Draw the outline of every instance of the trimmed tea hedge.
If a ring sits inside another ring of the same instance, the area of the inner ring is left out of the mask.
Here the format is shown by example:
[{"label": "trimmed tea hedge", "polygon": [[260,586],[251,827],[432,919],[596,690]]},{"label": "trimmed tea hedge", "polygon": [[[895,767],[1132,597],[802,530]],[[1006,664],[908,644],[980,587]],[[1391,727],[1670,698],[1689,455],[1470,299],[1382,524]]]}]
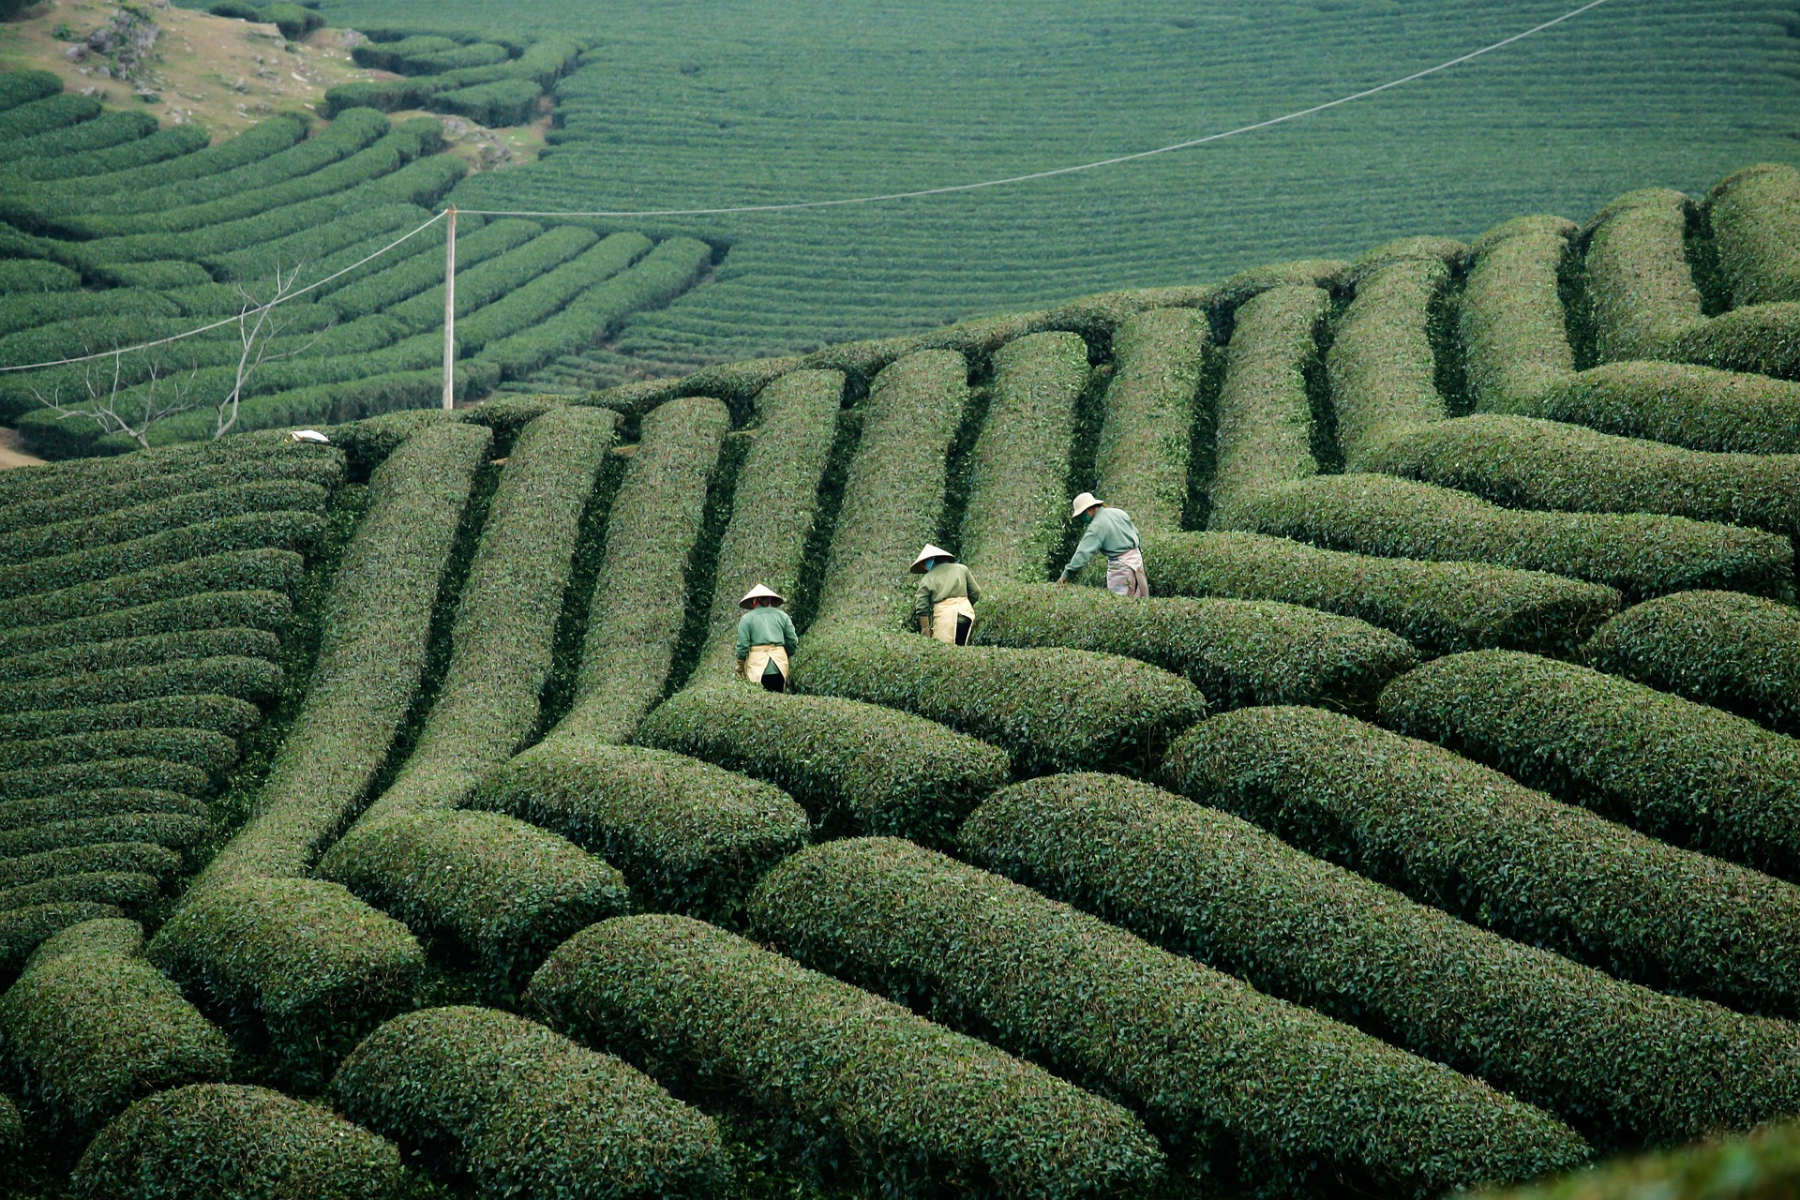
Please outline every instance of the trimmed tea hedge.
[{"label": "trimmed tea hedge", "polygon": [[617,919],[587,929],[560,947],[535,977],[528,999],[556,1025],[592,1043],[614,1046],[661,1078],[679,1078],[687,1087],[740,1089],[773,1126],[774,1137],[826,1177],[840,1172],[889,1197],[937,1196],[950,1178],[966,1196],[1085,1197],[1133,1193],[1160,1180],[1164,1156],[1132,1114],[972,1038],[950,1032],[898,1006],[803,967],[744,939],[687,918],[649,915]]},{"label": "trimmed tea hedge", "polygon": [[[516,253],[494,263],[496,269],[510,265],[515,257],[528,261],[541,242],[546,252],[556,252],[555,264],[521,285],[516,284],[457,324],[456,335],[465,353],[478,352],[482,346],[536,325],[558,311],[582,291],[622,271],[651,249],[651,241],[638,232],[620,232],[600,241],[589,231],[573,225],[552,229]],[[560,247],[576,234],[582,235],[575,254]]]},{"label": "trimmed tea hedge", "polygon": [[10,143],[1,153],[11,164],[26,160],[51,159],[68,155],[89,154],[134,141],[156,131],[160,123],[148,113],[135,111],[107,112],[75,125],[48,131]]},{"label": "trimmed tea hedge", "polygon": [[1391,683],[1381,696],[1381,720],[1403,733],[1429,739],[1569,800],[1624,819],[1652,836],[1793,878],[1800,877],[1800,741],[1769,733],[1749,720],[1581,666],[1512,652],[1488,651],[1440,658]]},{"label": "trimmed tea hedge", "polygon": [[1482,562],[1518,569],[1547,571],[1613,587],[1632,600],[1693,588],[1724,588],[1788,599],[1794,595],[1793,546],[1787,539],[1763,532],[1671,516],[1520,511],[1504,509],[1464,492],[1387,476],[1364,474],[1322,477],[1277,486],[1245,499],[1233,524],[1239,528],[1313,543],[1326,548],[1389,557]]},{"label": "trimmed tea hedge", "polygon": [[1397,1195],[1428,1196],[1460,1184],[1528,1178],[1581,1162],[1588,1148],[1574,1132],[1537,1110],[1307,1010],[1265,996],[1239,982],[984,871],[896,839],[860,839],[828,843],[793,855],[763,879],[752,900],[753,921],[759,932],[804,962],[893,996],[933,1000],[935,1011],[1035,1057],[1077,1083],[1092,1081],[1144,1108],[1152,1129],[1212,1170],[1301,1189],[1309,1179]]},{"label": "trimmed tea hedge", "polygon": [[140,139],[100,150],[51,158],[40,158],[14,162],[8,165],[8,175],[20,182],[54,183],[81,177],[94,177],[126,172],[190,155],[207,147],[210,140],[206,130],[195,124],[162,128]]},{"label": "trimmed tea hedge", "polygon": [[430,624],[440,582],[478,466],[484,463],[493,435],[481,426],[452,423],[429,426],[406,440],[370,477],[368,509],[346,549],[325,607],[318,660],[304,703],[272,765],[250,820],[196,882],[190,897],[227,881],[258,875],[302,875],[373,780],[408,713],[424,669]]},{"label": "trimmed tea hedge", "polygon": [[1276,483],[1305,478],[1320,470],[1312,450],[1313,418],[1306,377],[1318,361],[1317,336],[1329,308],[1329,294],[1318,288],[1281,287],[1260,294],[1237,310],[1232,340],[1226,352],[1226,372],[1217,404],[1216,459],[1209,491],[1212,524],[1229,527],[1248,497]]},{"label": "trimmed tea hedge", "polygon": [[[508,220],[482,229],[468,239],[477,257],[465,261],[463,237],[458,233],[457,339],[464,353],[484,340],[481,330],[497,328],[500,321],[517,328],[508,312],[528,314],[536,296],[543,294],[546,284],[556,287],[552,277],[557,269],[579,259],[601,240],[593,231],[579,226],[556,226],[545,232],[528,222]],[[435,282],[410,297],[383,309],[381,314],[401,323],[412,334],[441,328],[444,306],[442,262],[434,255],[420,264],[437,266]],[[407,262],[392,268],[400,279],[426,276]],[[634,249],[644,240],[634,235],[615,235],[638,241],[629,243]],[[518,235],[528,228],[534,235],[527,240]],[[607,253],[618,254],[618,242]]]},{"label": "trimmed tea hedge", "polygon": [[1613,1161],[1609,1164],[1509,1191],[1477,1193],[1479,1200],[1636,1200],[1653,1195],[1662,1200],[1715,1200],[1788,1195],[1800,1186],[1800,1125],[1790,1122],[1759,1129],[1741,1137],[1709,1139],[1692,1146]]},{"label": "trimmed tea hedge", "polygon": [[21,70],[8,72],[0,76],[0,111],[10,110],[34,101],[61,94],[63,90],[63,84],[59,76],[52,72],[44,70]]},{"label": "trimmed tea hedge", "polygon": [[1505,507],[1558,511],[1669,514],[1698,520],[1752,526],[1791,538],[1800,533],[1800,455],[1716,455],[1598,433],[1581,427],[1511,416],[1475,415],[1435,424],[1392,437],[1368,458],[1369,469],[1469,492]]},{"label": "trimmed tea hedge", "polygon": [[725,404],[709,398],[697,397],[668,402],[643,418],[641,440],[615,497],[607,523],[605,554],[595,581],[573,707],[551,734],[553,738],[625,742],[646,713],[663,697],[684,622],[688,563],[700,536],[709,487],[731,419]]},{"label": "trimmed tea hedge", "polygon": [[1554,1112],[1603,1145],[1685,1140],[1725,1126],[1743,1128],[1800,1108],[1800,1036],[1789,1024],[1739,1015],[1710,1004],[1662,995],[1468,925],[1335,866],[1308,857],[1244,821],[1137,782],[1103,774],[1042,777],[997,792],[960,829],[959,846],[972,860],[1279,996],[1340,1019],[1406,1049],[1472,1074]]},{"label": "trimmed tea hedge", "polygon": [[27,909],[46,904],[75,903],[95,903],[135,909],[150,903],[158,897],[161,885],[155,876],[138,872],[89,872],[60,876],[0,891],[0,911]]},{"label": "trimmed tea hedge", "polygon": [[28,294],[68,293],[80,289],[82,280],[79,273],[58,264],[43,260],[26,259],[0,261],[0,293],[12,297]]},{"label": "trimmed tea hedge", "polygon": [[1536,792],[1445,749],[1312,708],[1265,708],[1226,713],[1197,727],[1172,750],[1165,768],[1165,782],[1197,802],[1216,805],[1263,826],[1294,846],[1529,945],[1539,945],[1645,986],[1704,996],[1744,1009],[1788,1016],[1800,1011],[1800,889],[1733,864],[1667,845]]},{"label": "trimmed tea hedge", "polygon": [[731,1176],[719,1132],[712,1119],[670,1097],[656,1082],[610,1055],[593,1052],[538,1024],[502,1011],[462,1006],[412,1012],[389,1021],[362,1042],[332,1078],[331,1093],[348,1116],[403,1145],[449,1150],[450,1162],[466,1172],[478,1197],[553,1196],[570,1200],[696,1197],[719,1195]]},{"label": "trimmed tea hedge", "polygon": [[118,758],[152,757],[196,767],[217,779],[222,778],[236,761],[238,747],[232,739],[207,730],[172,727],[144,728],[63,735],[0,743],[9,765],[14,770]]},{"label": "trimmed tea hedge", "polygon": [[774,784],[794,798],[824,832],[890,833],[941,845],[978,801],[1009,779],[1012,764],[1004,751],[930,721],[875,705],[821,696],[777,695],[754,688],[732,685],[713,688],[689,688],[664,703],[647,718],[636,734],[643,744],[697,758]]},{"label": "trimmed tea hedge", "polygon": [[338,1117],[321,1106],[304,1103],[263,1088],[244,1085],[198,1084],[156,1094],[134,1105],[97,1135],[76,1167],[70,1186],[77,1200],[239,1200],[399,1200],[408,1193],[398,1151],[391,1143]]},{"label": "trimmed tea hedge", "polygon": [[204,694],[221,695],[259,703],[272,699],[281,687],[283,673],[279,667],[261,658],[221,657],[166,662],[160,665],[32,679],[14,684],[0,685],[0,714],[14,714],[28,711],[121,703],[154,698]]},{"label": "trimmed tea hedge", "polygon": [[493,498],[461,597],[450,641],[454,651],[441,688],[417,742],[398,777],[360,819],[365,825],[414,808],[452,806],[472,791],[479,773],[508,759],[532,732],[538,720],[538,702],[552,668],[553,641],[573,558],[580,519],[619,421],[612,411],[571,407],[551,410],[527,425],[515,442]]},{"label": "trimmed tea hedge", "polygon": [[993,356],[994,385],[984,424],[974,446],[968,499],[961,526],[960,557],[980,579],[996,583],[1031,583],[1044,581],[1068,527],[1066,472],[1074,431],[1076,403],[1089,382],[1088,347],[1077,334],[1045,331],[1011,342]]},{"label": "trimmed tea hedge", "polygon": [[1735,309],[1766,302],[1800,300],[1800,228],[1795,216],[1800,207],[1800,174],[1792,166],[1765,163],[1747,167],[1724,178],[1707,196],[1706,205],[1722,280]]},{"label": "trimmed tea hedge", "polygon": [[[10,536],[37,537],[39,528],[54,523],[73,530],[69,522],[86,522],[102,516],[180,497],[193,504],[192,495],[249,484],[266,485],[295,481],[315,484],[331,492],[342,482],[344,472],[343,455],[332,450],[320,455],[269,459],[247,457],[148,475],[0,508],[0,531]],[[200,508],[187,521],[227,514]]]},{"label": "trimmed tea hedge", "polygon": [[1727,371],[1776,376],[1785,380],[1800,380],[1800,302],[1761,304],[1724,314],[1693,326],[1668,342],[1663,356]]},{"label": "trimmed tea hedge", "polygon": [[819,509],[819,490],[828,465],[846,379],[838,371],[796,371],[771,382],[757,394],[754,409],[760,423],[737,473],[731,516],[718,549],[707,641],[696,673],[730,678],[735,670],[735,629],[741,614],[737,601],[752,587],[761,582],[791,600],[797,595],[804,566],[804,555]]},{"label": "trimmed tea hedge", "polygon": [[433,812],[395,814],[381,821],[361,823],[335,845],[317,867],[318,876],[342,884],[363,899],[401,920],[422,937],[448,937],[472,952],[496,995],[509,996],[550,950],[581,927],[627,909],[626,888],[619,871],[555,834],[495,812]]},{"label": "trimmed tea hedge", "polygon": [[1436,363],[1429,330],[1431,304],[1448,285],[1451,272],[1441,257],[1401,257],[1364,274],[1357,283],[1355,295],[1339,322],[1326,360],[1336,424],[1336,437],[1348,471],[1366,471],[1369,455],[1390,435],[1445,418],[1445,402],[1435,386]]},{"label": "trimmed tea hedge", "polygon": [[1588,426],[1602,433],[1653,440],[1700,451],[1782,454],[1800,453],[1800,384],[1687,364],[1636,362],[1611,364],[1570,376],[1534,395],[1494,410]]},{"label": "trimmed tea hedge", "polygon": [[806,843],[810,834],[805,812],[779,789],[678,754],[571,739],[534,748],[484,779],[465,807],[507,814],[556,833],[620,868],[632,890],[654,905],[726,920],[734,919],[751,885],[771,865]]},{"label": "trimmed tea hedge", "polygon": [[1705,322],[1702,299],[1686,259],[1685,242],[1691,202],[1684,194],[1667,189],[1653,188],[1631,193],[1612,202],[1596,217],[1587,240],[1588,295],[1593,306],[1597,354],[1601,362],[1668,357],[1666,349],[1672,339]]},{"label": "trimmed tea hedge", "polygon": [[244,591],[269,591],[291,595],[301,582],[305,563],[300,554],[274,548],[223,553],[146,569],[53,592],[0,601],[0,633],[13,646],[38,635],[32,627],[48,626],[211,592]]},{"label": "trimmed tea hedge", "polygon": [[1517,570],[1475,563],[1417,561],[1324,550],[1291,540],[1248,533],[1171,534],[1145,540],[1145,565],[1162,591],[1176,595],[1278,601],[1354,617],[1399,634],[1429,655],[1496,646],[1567,655],[1619,608],[1620,596],[1615,590],[1542,572]]},{"label": "trimmed tea hedge", "polygon": [[92,120],[104,111],[99,101],[92,96],[64,93],[29,102],[0,112],[0,145],[31,139],[42,134]]},{"label": "trimmed tea hedge", "polygon": [[62,181],[52,186],[34,190],[32,200],[35,208],[48,208],[62,202],[82,203],[84,199],[123,190],[140,191],[221,173],[261,161],[304,140],[308,131],[308,120],[296,115],[278,113],[260,120],[239,135],[162,162],[136,165],[103,174]]},{"label": "trimmed tea hedge", "polygon": [[1752,719],[1781,734],[1800,735],[1800,612],[1790,606],[1733,592],[1695,591],[1678,593],[1631,608],[1606,623],[1583,648],[1582,655],[1589,666]]},{"label": "trimmed tea hedge", "polygon": [[1005,749],[1021,775],[1116,765],[1131,771],[1150,771],[1171,739],[1205,715],[1206,698],[1186,679],[1134,659],[1079,650],[1015,650],[949,646],[930,639],[859,632],[809,638],[794,669],[794,686],[801,691],[892,707],[941,723]]},{"label": "trimmed tea hedge", "polygon": [[183,906],[164,924],[148,946],[149,958],[230,1028],[265,1033],[276,1059],[273,1069],[302,1087],[317,1082],[371,1028],[410,1004],[425,959],[419,945],[401,923],[376,911],[337,884],[308,879],[247,879],[187,893]]},{"label": "trimmed tea hedge", "polygon": [[[17,680],[158,665],[177,660],[225,657],[255,657],[273,660],[279,655],[280,642],[276,635],[261,629],[226,627],[77,643],[58,648],[0,658],[0,676]],[[226,606],[211,606],[213,614],[233,615]],[[209,596],[242,597],[255,593],[216,593]]]},{"label": "trimmed tea hedge", "polygon": [[180,870],[182,863],[181,855],[162,846],[139,842],[116,842],[66,848],[11,858],[0,858],[0,887],[11,888],[39,882],[67,874],[122,873],[144,874],[165,879]]},{"label": "trimmed tea hedge", "polygon": [[1565,327],[1565,315],[1558,289],[1561,268],[1577,228],[1565,219],[1539,216],[1512,220],[1483,235],[1470,247],[1473,260],[1462,299],[1460,325],[1469,388],[1479,411],[1517,412],[1517,406],[1553,386],[1564,383],[1574,370],[1574,359]]},{"label": "trimmed tea hedge", "polygon": [[35,560],[42,566],[44,559],[111,544],[133,541],[173,530],[251,514],[278,513],[287,510],[322,512],[328,497],[327,489],[307,481],[268,480],[190,491],[104,514],[38,525],[0,535],[0,567]]},{"label": "trimmed tea hedge", "polygon": [[87,1132],[125,1109],[133,1100],[168,1087],[227,1079],[231,1068],[231,1049],[224,1036],[185,1000],[176,987],[143,958],[143,930],[133,921],[111,919],[84,922],[48,938],[31,957],[22,975],[0,999],[0,1046],[24,1078],[26,1102],[44,1110],[57,1125]]},{"label": "trimmed tea hedge", "polygon": [[[209,831],[203,805],[177,793],[140,788],[101,788],[82,792],[0,801],[0,812],[18,814],[17,821],[0,830],[0,854],[25,856],[69,850],[81,850],[94,845],[126,842],[155,844],[181,851],[197,845]],[[162,811],[170,807],[167,803],[118,799],[111,805],[119,810],[112,815],[82,816],[72,814],[106,810],[95,803],[95,797],[136,797],[140,796],[181,798],[194,806],[193,811]],[[27,817],[41,823],[22,823]]]},{"label": "trimmed tea hedge", "polygon": [[[328,302],[348,320],[393,310],[413,298],[428,295],[435,296],[435,311],[442,320],[444,265],[441,255],[421,252],[330,292]],[[470,233],[459,227],[457,250],[459,314],[461,308],[465,267],[485,266],[536,240],[543,227],[522,219],[502,219],[488,223]],[[426,250],[443,247],[443,235],[437,225],[412,240],[424,242]],[[420,299],[421,309],[428,302]]]},{"label": "trimmed tea hedge", "polygon": [[212,790],[208,773],[191,766],[147,757],[136,757],[70,764],[65,764],[0,772],[0,800],[28,799],[68,791],[121,788],[142,788],[171,791],[194,796],[204,796]]},{"label": "trimmed tea hedge", "polygon": [[1162,308],[1136,314],[1121,322],[1111,337],[1114,374],[1106,389],[1104,417],[1096,450],[1094,476],[1101,498],[1131,513],[1143,533],[1178,530],[1188,493],[1191,447],[1196,405],[1210,343],[1210,327],[1205,313],[1185,308]]},{"label": "trimmed tea hedge", "polygon": [[40,903],[30,907],[0,911],[0,976],[10,976],[21,969],[40,944],[58,932],[86,921],[121,917],[120,909],[108,904],[87,902]]},{"label": "trimmed tea hedge", "polygon": [[263,713],[252,703],[223,696],[205,694],[169,696],[122,703],[59,709],[38,709],[0,716],[0,739],[12,739],[39,735],[51,737],[132,729],[185,728],[209,730],[229,738],[239,737],[259,723]]},{"label": "trimmed tea hedge", "polygon": [[893,629],[904,628],[915,583],[906,571],[921,546],[935,536],[945,491],[947,455],[957,434],[968,393],[966,361],[956,351],[936,350],[913,353],[884,368],[876,377],[865,402],[861,441],[848,469],[815,624],[820,630],[835,624]]},{"label": "trimmed tea hedge", "polygon": [[1354,619],[1283,603],[1221,599],[1156,598],[1144,603],[1120,604],[1116,598],[1092,588],[1055,588],[1047,585],[1006,590],[985,599],[974,640],[977,645],[1078,649],[1131,657],[1189,678],[1218,710],[1254,704],[1299,703],[1357,710],[1373,707],[1376,694],[1387,681],[1417,664],[1417,653],[1405,640]]}]

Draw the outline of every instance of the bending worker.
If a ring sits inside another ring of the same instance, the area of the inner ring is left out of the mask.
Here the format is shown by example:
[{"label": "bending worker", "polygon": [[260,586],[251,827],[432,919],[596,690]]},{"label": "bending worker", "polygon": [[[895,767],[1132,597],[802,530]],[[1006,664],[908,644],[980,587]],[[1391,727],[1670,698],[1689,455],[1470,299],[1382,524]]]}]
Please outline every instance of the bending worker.
[{"label": "bending worker", "polygon": [[1141,553],[1141,539],[1128,513],[1123,510],[1106,506],[1089,492],[1083,492],[1073,500],[1071,518],[1080,516],[1087,526],[1071,559],[1056,582],[1061,586],[1085,566],[1097,550],[1107,558],[1106,587],[1115,594],[1135,598],[1148,598],[1150,594]]},{"label": "bending worker", "polygon": [[779,607],[785,602],[781,595],[758,583],[739,602],[746,611],[738,622],[736,651],[739,676],[750,682],[759,682],[767,691],[784,692],[790,667],[789,655],[797,650],[797,632],[789,615]]},{"label": "bending worker", "polygon": [[923,548],[911,567],[912,573],[923,575],[916,593],[913,611],[919,622],[921,633],[942,642],[967,646],[975,616],[972,603],[980,598],[980,591],[970,571],[949,552],[929,543]]}]

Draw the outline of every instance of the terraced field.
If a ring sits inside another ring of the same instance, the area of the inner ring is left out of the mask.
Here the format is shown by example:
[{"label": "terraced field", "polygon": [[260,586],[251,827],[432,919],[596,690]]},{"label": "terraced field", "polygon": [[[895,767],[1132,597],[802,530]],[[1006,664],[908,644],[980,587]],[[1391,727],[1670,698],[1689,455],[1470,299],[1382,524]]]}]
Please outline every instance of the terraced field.
[{"label": "terraced field", "polygon": [[[327,94],[335,118],[321,130],[303,117],[278,115],[215,145],[194,125],[162,127],[141,114],[107,114],[42,71],[0,77],[0,365],[15,366],[102,354],[96,362],[0,376],[0,423],[18,426],[29,448],[47,457],[104,454],[211,437],[222,423],[241,430],[338,421],[438,403],[442,392],[445,227],[442,219],[364,266],[347,270],[429,221],[468,166],[445,149],[441,126],[434,117],[389,117],[369,104],[393,110],[427,103],[448,114],[510,121],[496,88],[530,92],[509,102],[535,113],[541,89],[572,64],[579,46],[564,39],[460,47],[499,63],[434,71],[456,55],[424,53],[414,41],[370,42],[371,61],[420,71],[401,80],[412,90],[396,98],[362,83]],[[456,394],[471,401],[596,344],[628,314],[676,297],[710,271],[718,250],[696,239],[467,216],[459,221]],[[273,314],[282,334],[258,343],[256,366],[233,412],[216,408],[239,380],[246,293],[260,303],[274,298],[278,272],[296,288],[326,282]],[[91,387],[111,398],[129,430],[59,413],[42,402],[88,408]],[[103,352],[213,324],[220,328],[146,352],[110,357]],[[189,406],[146,427],[146,406],[172,401]]]}]

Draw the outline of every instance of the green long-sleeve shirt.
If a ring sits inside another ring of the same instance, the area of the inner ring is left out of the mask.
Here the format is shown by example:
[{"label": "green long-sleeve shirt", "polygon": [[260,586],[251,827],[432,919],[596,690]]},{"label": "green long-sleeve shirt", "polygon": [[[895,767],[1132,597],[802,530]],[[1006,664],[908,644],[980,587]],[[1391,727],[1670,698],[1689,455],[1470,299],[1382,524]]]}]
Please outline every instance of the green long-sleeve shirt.
[{"label": "green long-sleeve shirt", "polygon": [[741,617],[737,627],[736,658],[745,660],[752,646],[780,644],[791,654],[797,651],[797,632],[789,615],[779,607],[768,606],[750,609]]},{"label": "green long-sleeve shirt", "polygon": [[1140,548],[1141,542],[1139,534],[1128,513],[1120,509],[1103,506],[1088,525],[1072,558],[1062,573],[1072,576],[1086,566],[1094,553],[1099,552],[1110,558],[1125,551]]},{"label": "green long-sleeve shirt", "polygon": [[930,616],[936,603],[965,596],[972,604],[980,599],[980,590],[968,568],[959,562],[949,561],[939,563],[923,575],[915,595],[913,614],[915,618]]}]

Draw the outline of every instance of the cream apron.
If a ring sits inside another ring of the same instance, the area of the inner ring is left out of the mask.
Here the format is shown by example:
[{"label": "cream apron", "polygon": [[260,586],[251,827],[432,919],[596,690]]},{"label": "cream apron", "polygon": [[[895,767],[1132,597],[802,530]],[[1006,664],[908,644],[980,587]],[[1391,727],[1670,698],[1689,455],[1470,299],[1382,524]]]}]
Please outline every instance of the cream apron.
[{"label": "cream apron", "polygon": [[1139,549],[1129,549],[1107,559],[1106,585],[1108,590],[1117,595],[1135,598],[1148,598],[1150,594],[1142,557]]},{"label": "cream apron", "polygon": [[954,597],[937,603],[933,606],[931,627],[933,639],[955,645],[958,616],[970,619],[972,629],[975,614],[971,603],[967,597]]},{"label": "cream apron", "polygon": [[784,646],[777,644],[764,644],[751,647],[744,662],[744,678],[750,682],[759,684],[770,662],[774,663],[785,681],[789,674],[789,659]]}]

